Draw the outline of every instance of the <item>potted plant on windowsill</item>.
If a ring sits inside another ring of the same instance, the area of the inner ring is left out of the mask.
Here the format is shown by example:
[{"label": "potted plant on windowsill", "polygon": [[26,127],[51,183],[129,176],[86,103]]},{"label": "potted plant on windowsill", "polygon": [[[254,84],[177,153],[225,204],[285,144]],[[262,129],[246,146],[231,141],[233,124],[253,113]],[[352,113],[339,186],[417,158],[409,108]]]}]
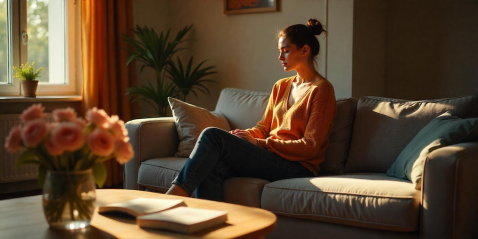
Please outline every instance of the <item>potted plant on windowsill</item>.
[{"label": "potted plant on windowsill", "polygon": [[34,63],[33,61],[31,65],[27,62],[26,63],[22,65],[18,68],[16,67],[12,67],[15,72],[14,78],[19,78],[22,86],[24,97],[36,97],[36,92],[38,84],[38,82],[36,78],[40,77],[40,73],[44,69],[41,67],[36,70],[34,69],[35,61]]}]

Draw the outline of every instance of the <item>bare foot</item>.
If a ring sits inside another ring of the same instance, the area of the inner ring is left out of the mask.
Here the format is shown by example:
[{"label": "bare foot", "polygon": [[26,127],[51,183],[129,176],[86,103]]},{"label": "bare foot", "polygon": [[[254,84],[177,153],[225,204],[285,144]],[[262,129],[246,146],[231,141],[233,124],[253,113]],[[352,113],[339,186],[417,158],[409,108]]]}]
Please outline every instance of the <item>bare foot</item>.
[{"label": "bare foot", "polygon": [[188,197],[190,196],[188,194],[185,190],[178,186],[174,184],[173,184],[171,188],[166,192],[166,194],[179,196]]}]

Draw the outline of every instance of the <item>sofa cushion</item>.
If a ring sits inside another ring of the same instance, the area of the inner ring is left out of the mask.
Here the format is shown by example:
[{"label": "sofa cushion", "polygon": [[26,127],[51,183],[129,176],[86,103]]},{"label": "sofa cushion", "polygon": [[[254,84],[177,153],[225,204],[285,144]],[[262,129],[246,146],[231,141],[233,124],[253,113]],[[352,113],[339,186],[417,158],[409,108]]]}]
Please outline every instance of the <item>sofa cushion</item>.
[{"label": "sofa cushion", "polygon": [[168,99],[172,113],[174,117],[176,127],[180,141],[178,148],[178,150],[175,155],[177,157],[189,157],[189,156],[194,148],[199,136],[204,129],[208,127],[216,127],[227,131],[231,130],[226,119],[221,113],[211,112],[209,110],[169,97]]},{"label": "sofa cushion", "polygon": [[370,173],[368,174],[352,174],[320,177],[314,178],[302,178],[282,180],[267,184],[264,188],[261,201],[262,208],[266,209],[281,215],[361,227],[398,231],[414,231],[418,229],[420,198],[421,192],[414,189],[413,184],[405,180],[389,177],[384,174]]},{"label": "sofa cushion", "polygon": [[[225,88],[221,93],[215,111],[223,114],[227,119],[232,129],[245,129],[255,126],[261,119],[268,102],[269,94],[265,93],[229,88]],[[334,120],[334,127],[330,137],[329,146],[326,153],[326,160],[320,165],[321,169],[319,174],[343,174],[345,171],[345,161],[347,157],[350,144],[357,100],[354,98],[342,99],[337,100],[337,114]]]},{"label": "sofa cushion", "polygon": [[139,168],[138,177],[137,183],[142,186],[151,189],[158,191],[167,191],[171,187],[171,183],[175,178],[186,162],[188,158],[168,157],[164,158],[160,158],[147,160],[142,162]]},{"label": "sofa cushion", "polygon": [[359,99],[356,112],[349,154],[346,165],[346,173],[355,172],[374,172],[385,173],[393,163],[400,153],[422,128],[433,119],[447,111],[451,111],[460,118],[465,118],[476,117],[478,108],[478,96],[465,96],[463,97],[449,98],[434,100],[408,101],[376,97],[363,97]]},{"label": "sofa cushion", "polygon": [[246,129],[255,126],[261,119],[268,103],[269,93],[257,92],[231,88],[227,88],[222,90],[217,103],[215,111],[224,115],[228,121],[231,129]]},{"label": "sofa cushion", "polygon": [[337,99],[337,113],[334,122],[334,126],[330,137],[330,141],[326,153],[326,159],[320,166],[321,168],[319,174],[345,174],[345,162],[348,155],[350,143],[352,135],[352,131],[356,108],[357,102],[356,98],[349,98],[347,99]]},{"label": "sofa cushion", "polygon": [[235,178],[230,178],[224,181],[224,202],[230,203],[253,207],[261,208],[261,197],[264,186],[270,182],[262,179],[241,177]]},{"label": "sofa cushion", "polygon": [[[187,161],[187,158],[168,157],[166,158],[151,159],[143,162],[142,163],[139,170],[137,183],[143,187],[156,191],[165,192],[170,188],[172,182],[176,177]],[[255,178],[250,178],[239,177],[235,178],[230,178],[224,181],[224,198],[226,202],[231,203],[254,207],[260,207],[262,190],[265,184],[269,183],[269,181]]]}]

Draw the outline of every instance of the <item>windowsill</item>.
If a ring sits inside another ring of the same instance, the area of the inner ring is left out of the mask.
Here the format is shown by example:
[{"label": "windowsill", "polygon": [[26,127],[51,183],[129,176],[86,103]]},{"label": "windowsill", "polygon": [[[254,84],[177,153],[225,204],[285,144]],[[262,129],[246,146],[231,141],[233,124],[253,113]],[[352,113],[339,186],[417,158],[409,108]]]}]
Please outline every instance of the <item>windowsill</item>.
[{"label": "windowsill", "polygon": [[83,100],[81,95],[70,95],[68,96],[38,96],[34,97],[14,96],[0,96],[0,103],[15,102],[75,102]]}]

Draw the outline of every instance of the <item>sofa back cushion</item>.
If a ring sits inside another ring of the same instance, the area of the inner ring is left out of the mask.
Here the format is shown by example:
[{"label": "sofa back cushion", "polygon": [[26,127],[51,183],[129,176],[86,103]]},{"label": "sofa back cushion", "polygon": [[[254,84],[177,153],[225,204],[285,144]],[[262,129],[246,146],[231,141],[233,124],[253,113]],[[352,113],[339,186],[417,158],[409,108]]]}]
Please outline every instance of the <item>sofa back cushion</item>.
[{"label": "sofa back cushion", "polygon": [[[253,127],[261,120],[269,99],[269,93],[256,92],[238,89],[226,88],[221,93],[215,111],[220,113],[225,116],[229,123],[231,129],[244,129]],[[343,174],[345,170],[345,163],[350,143],[357,100],[353,98],[337,100],[337,114],[334,121],[334,127],[330,139],[329,147],[327,151],[326,160],[321,165],[321,169],[319,174]]]},{"label": "sofa back cushion", "polygon": [[269,99],[269,93],[257,92],[230,88],[226,88],[222,90],[217,103],[215,111],[220,113],[225,116],[229,123],[231,129],[246,129],[254,126],[261,120]]},{"label": "sofa back cushion", "polygon": [[460,118],[468,118],[477,116],[478,106],[478,96],[465,96],[461,97],[432,100],[410,101],[377,97],[363,97],[359,99],[356,112],[352,137],[349,154],[346,165],[346,173],[359,172],[374,172],[385,173],[393,163],[400,153],[415,136],[419,131],[433,119],[447,111],[451,111]]},{"label": "sofa back cushion", "polygon": [[349,98],[345,99],[337,99],[337,113],[334,122],[334,126],[331,134],[328,148],[326,154],[326,160],[320,165],[321,167],[319,174],[345,174],[345,162],[348,155],[350,143],[352,135],[353,124],[354,120],[357,103],[357,99],[353,98]]}]

